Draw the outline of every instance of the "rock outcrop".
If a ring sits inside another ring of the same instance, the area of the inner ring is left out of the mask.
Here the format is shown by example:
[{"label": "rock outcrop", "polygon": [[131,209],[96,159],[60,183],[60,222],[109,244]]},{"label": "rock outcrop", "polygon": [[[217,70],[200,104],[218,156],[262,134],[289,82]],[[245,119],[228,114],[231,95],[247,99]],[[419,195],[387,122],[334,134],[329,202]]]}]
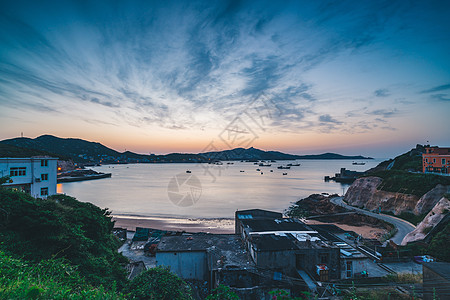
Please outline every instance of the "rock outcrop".
[{"label": "rock outcrop", "polygon": [[419,241],[424,239],[431,230],[433,228],[445,217],[445,215],[449,213],[450,209],[450,201],[443,196],[434,206],[421,223],[417,226],[415,230],[407,234],[403,240],[401,244],[405,245],[410,242]]},{"label": "rock outcrop", "polygon": [[418,215],[427,213],[446,193],[450,193],[450,186],[438,185],[434,188],[419,198],[418,196],[409,194],[390,192],[379,190],[377,189],[383,180],[378,177],[363,177],[358,179],[350,186],[345,195],[345,200],[351,205],[370,210],[378,210],[391,212],[397,215],[401,214],[403,212],[410,212]]},{"label": "rock outcrop", "polygon": [[350,186],[345,195],[345,200],[350,205],[371,210],[389,211],[397,215],[403,212],[413,212],[419,200],[418,196],[407,194],[382,191],[377,189],[382,181],[382,178],[376,177],[364,177],[358,179]]},{"label": "rock outcrop", "polygon": [[428,192],[420,198],[414,210],[414,214],[419,215],[424,214],[430,211],[438,202],[444,194],[449,193],[450,193],[450,186],[446,186],[439,184],[436,187]]}]

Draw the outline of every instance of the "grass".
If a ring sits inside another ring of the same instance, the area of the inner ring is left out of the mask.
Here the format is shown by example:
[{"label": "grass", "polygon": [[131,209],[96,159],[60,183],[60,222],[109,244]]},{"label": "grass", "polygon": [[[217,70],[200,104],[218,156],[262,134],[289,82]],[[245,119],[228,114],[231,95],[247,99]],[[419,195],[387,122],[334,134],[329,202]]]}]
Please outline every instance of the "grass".
[{"label": "grass", "polygon": [[386,276],[385,277],[388,282],[403,283],[422,283],[423,279],[422,274],[420,273],[399,273],[395,274],[390,274]]},{"label": "grass", "polygon": [[124,299],[122,295],[113,290],[107,291],[102,287],[94,287],[85,282],[85,281],[75,268],[65,263],[60,259],[56,259],[44,260],[36,264],[29,263],[23,260],[10,257],[3,252],[0,252],[0,298],[3,299],[101,299]]},{"label": "grass", "polygon": [[379,190],[398,193],[402,193],[414,195],[420,197],[435,187],[439,184],[446,185],[450,185],[450,177],[431,174],[415,173],[399,170],[391,170],[387,171],[379,171],[365,176],[375,176],[383,179],[382,183],[378,187]]}]

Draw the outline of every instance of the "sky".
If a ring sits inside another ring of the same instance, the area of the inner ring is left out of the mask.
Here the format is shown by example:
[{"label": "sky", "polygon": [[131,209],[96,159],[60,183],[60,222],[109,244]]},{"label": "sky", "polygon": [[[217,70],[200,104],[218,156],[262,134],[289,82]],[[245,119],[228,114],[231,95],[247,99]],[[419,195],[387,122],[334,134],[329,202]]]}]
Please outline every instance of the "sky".
[{"label": "sky", "polygon": [[334,152],[351,155],[359,154],[382,158],[393,157],[419,144],[450,146],[450,1],[94,1],[0,1],[0,140],[22,135],[33,138],[45,134],[96,141],[119,151],[128,150],[141,153],[198,152],[209,150],[249,147],[299,154]]}]

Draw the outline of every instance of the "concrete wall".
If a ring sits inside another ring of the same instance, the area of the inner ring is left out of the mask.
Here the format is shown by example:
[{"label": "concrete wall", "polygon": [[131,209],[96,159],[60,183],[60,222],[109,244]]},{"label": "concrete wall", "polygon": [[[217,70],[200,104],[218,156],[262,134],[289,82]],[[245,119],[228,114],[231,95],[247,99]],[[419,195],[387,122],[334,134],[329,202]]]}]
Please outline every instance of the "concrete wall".
[{"label": "concrete wall", "polygon": [[263,268],[278,269],[293,270],[295,267],[295,255],[294,250],[282,250],[280,251],[251,251],[254,258],[255,264],[259,267]]},{"label": "concrete wall", "polygon": [[[358,258],[360,259],[354,258],[346,258],[341,260],[341,277],[342,279],[359,277],[357,276],[363,271],[368,271],[368,262],[371,260],[368,258]],[[347,276],[347,262],[351,260],[352,266],[352,276],[350,277]]]},{"label": "concrete wall", "polygon": [[[303,269],[312,276],[316,277],[316,265],[324,263],[326,264],[329,270],[329,279],[340,279],[341,273],[340,256],[340,252],[338,248],[326,248],[318,249],[313,248],[307,249],[296,250],[295,255],[296,259],[293,264],[299,269]],[[324,256],[325,261],[321,260]]]},{"label": "concrete wall", "polygon": [[156,252],[156,266],[168,266],[172,272],[176,274],[180,277],[184,279],[192,279],[205,280],[208,278],[207,259],[205,251],[191,251],[187,252]]}]

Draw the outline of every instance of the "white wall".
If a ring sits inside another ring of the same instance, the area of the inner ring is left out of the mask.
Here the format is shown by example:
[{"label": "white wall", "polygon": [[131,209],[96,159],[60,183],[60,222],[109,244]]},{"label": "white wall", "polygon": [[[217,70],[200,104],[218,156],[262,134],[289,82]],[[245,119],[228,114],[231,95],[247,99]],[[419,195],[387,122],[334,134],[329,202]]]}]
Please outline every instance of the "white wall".
[{"label": "white wall", "polygon": [[[23,185],[30,185],[30,193],[33,197],[40,198],[46,198],[46,196],[41,196],[41,188],[48,187],[48,195],[56,194],[57,176],[57,158],[0,158],[0,176],[9,176],[11,168],[19,167],[26,168],[26,176],[13,176],[9,179],[13,181],[4,185],[8,186]],[[41,174],[48,174],[48,179],[44,181],[41,180]],[[41,166],[41,160],[47,160],[47,166]]]}]

